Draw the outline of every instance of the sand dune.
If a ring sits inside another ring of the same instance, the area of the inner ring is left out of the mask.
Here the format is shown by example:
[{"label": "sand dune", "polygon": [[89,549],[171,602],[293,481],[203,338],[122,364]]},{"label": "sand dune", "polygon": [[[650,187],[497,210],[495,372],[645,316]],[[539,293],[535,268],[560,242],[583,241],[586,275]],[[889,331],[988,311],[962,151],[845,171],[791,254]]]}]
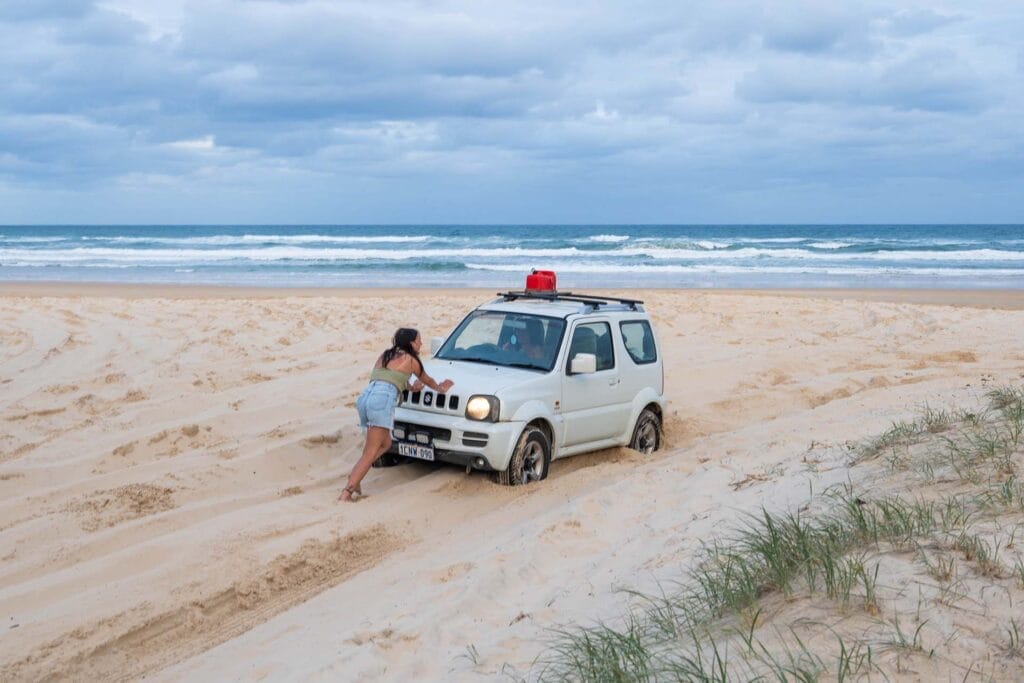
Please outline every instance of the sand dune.
[{"label": "sand dune", "polygon": [[944,301],[941,293],[766,293],[643,291],[664,348],[669,408],[665,448],[649,459],[622,448],[556,462],[543,484],[512,490],[450,467],[415,465],[370,471],[361,503],[343,507],[334,500],[362,445],[353,408],[373,360],[396,326],[415,325],[427,336],[445,333],[490,291],[396,291],[268,292],[167,289],[7,287],[0,299],[0,463],[0,678],[7,680],[73,679],[242,680],[297,678],[433,680],[505,673],[526,678],[556,625],[616,618],[630,602],[620,587],[649,588],[676,577],[705,538],[761,505],[785,506],[848,476],[842,444],[874,434],[926,403],[976,402],[989,386],[1024,382],[1024,294],[951,293]]}]

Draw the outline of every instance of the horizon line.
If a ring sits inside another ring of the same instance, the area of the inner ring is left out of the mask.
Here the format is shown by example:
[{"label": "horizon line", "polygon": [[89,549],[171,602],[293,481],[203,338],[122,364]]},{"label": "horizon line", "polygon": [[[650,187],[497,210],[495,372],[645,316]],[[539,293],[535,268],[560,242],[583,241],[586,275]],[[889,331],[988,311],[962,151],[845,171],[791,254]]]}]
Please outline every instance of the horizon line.
[{"label": "horizon line", "polygon": [[0,223],[0,228],[126,227],[156,228],[173,227],[257,227],[261,228],[332,227],[528,227],[548,226],[569,227],[735,227],[740,226],[763,227],[873,227],[890,225],[896,226],[942,227],[961,226],[984,227],[1005,227],[1024,226],[1024,222],[984,222],[980,223],[958,222],[941,223],[931,222],[844,222],[810,223],[791,222],[773,223],[726,222],[720,223],[707,222],[689,223],[656,222],[648,223],[601,223],[591,222],[573,223],[539,222],[477,223],[448,223],[444,222],[426,223],[287,223],[280,222],[266,223],[187,223],[183,222],[153,223],[112,222],[106,223]]}]

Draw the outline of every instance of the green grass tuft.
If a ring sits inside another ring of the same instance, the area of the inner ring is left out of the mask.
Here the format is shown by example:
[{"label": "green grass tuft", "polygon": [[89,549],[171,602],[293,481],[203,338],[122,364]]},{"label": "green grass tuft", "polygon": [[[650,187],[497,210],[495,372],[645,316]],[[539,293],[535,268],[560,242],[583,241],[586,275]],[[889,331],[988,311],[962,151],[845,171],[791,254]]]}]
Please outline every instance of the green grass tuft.
[{"label": "green grass tuft", "polygon": [[[553,646],[542,661],[541,680],[602,681],[858,680],[876,673],[888,678],[870,645],[860,638],[847,642],[837,633],[838,651],[830,658],[807,648],[796,631],[764,626],[764,602],[771,596],[820,595],[844,610],[851,607],[876,620],[882,612],[884,602],[879,592],[882,565],[871,554],[911,551],[935,584],[930,600],[949,607],[970,595],[953,553],[970,565],[972,577],[1005,578],[1008,570],[999,559],[1015,545],[1019,521],[1008,538],[990,530],[996,516],[1024,513],[1024,488],[1018,472],[1024,438],[1024,389],[994,389],[987,394],[988,406],[982,411],[936,410],[926,405],[918,418],[894,423],[885,433],[853,448],[853,465],[885,455],[891,479],[921,477],[930,484],[919,497],[862,493],[851,484],[836,486],[819,495],[825,511],[812,516],[798,512],[773,512],[763,508],[730,532],[709,541],[673,593],[648,596],[628,590],[641,607],[615,626],[573,627],[554,632]],[[907,656],[934,655],[924,644],[925,622],[917,616],[913,632],[905,629],[894,613],[888,645],[897,650],[896,674]],[[1006,629],[1008,655],[1022,656],[1021,632],[1013,619]],[[1024,591],[1024,561],[1017,552],[1011,574],[1015,585]],[[980,521],[987,531],[976,533]],[[941,494],[932,487],[947,486]]]}]

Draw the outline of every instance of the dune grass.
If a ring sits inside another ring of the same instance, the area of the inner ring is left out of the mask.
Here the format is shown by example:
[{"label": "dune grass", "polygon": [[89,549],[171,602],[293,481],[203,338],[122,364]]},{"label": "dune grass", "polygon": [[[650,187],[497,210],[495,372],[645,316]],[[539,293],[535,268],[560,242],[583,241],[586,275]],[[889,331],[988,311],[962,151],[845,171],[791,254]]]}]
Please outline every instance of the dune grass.
[{"label": "dune grass", "polygon": [[[1024,389],[1001,388],[990,391],[981,410],[935,410],[926,406],[915,420],[895,423],[887,432],[854,447],[850,470],[886,463],[870,488],[845,484],[820,494],[825,512],[813,515],[762,509],[730,532],[706,544],[697,561],[671,590],[653,596],[627,590],[638,607],[615,623],[568,627],[552,632],[553,644],[531,673],[537,680],[608,681],[843,681],[877,676],[881,681],[901,672],[908,660],[936,658],[940,635],[950,642],[959,634],[947,633],[920,616],[923,607],[958,609],[970,591],[963,574],[970,571],[970,580],[1000,581],[1001,590],[1024,591],[1024,561],[1015,543],[1024,537],[1024,486],[1020,479],[1024,425]],[[908,556],[930,592],[921,589],[915,614],[900,612],[907,591],[894,593],[885,558]],[[792,602],[801,599],[817,603],[844,628],[802,617],[789,623],[778,616]],[[999,649],[1007,658],[1022,656],[1022,621],[1012,620],[1001,629]],[[995,675],[972,667],[963,674]],[[899,477],[890,463],[901,463]],[[860,632],[847,622],[864,625]]]}]

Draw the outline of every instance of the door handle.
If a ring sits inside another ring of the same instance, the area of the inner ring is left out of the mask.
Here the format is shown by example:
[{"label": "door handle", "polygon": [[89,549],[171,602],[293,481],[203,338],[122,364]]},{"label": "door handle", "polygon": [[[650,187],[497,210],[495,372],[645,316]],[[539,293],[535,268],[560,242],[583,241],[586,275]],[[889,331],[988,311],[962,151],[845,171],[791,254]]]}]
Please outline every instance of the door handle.
[{"label": "door handle", "polygon": [[613,386],[617,385],[620,381],[620,379],[618,378],[610,378],[608,381],[609,386]]}]

